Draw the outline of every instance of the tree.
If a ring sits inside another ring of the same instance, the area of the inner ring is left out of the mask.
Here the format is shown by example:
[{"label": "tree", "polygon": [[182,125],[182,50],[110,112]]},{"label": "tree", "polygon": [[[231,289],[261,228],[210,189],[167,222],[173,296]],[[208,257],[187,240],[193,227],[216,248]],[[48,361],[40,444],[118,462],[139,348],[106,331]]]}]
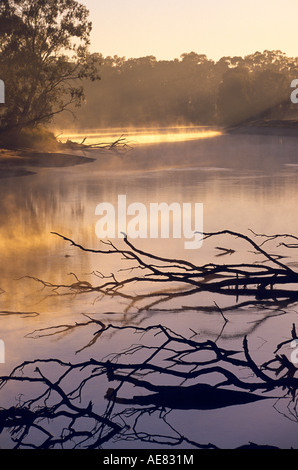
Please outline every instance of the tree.
[{"label": "tree", "polygon": [[21,129],[49,122],[53,116],[68,108],[70,104],[80,105],[84,97],[81,81],[84,77],[93,80],[99,79],[96,57],[92,57],[88,52],[89,40],[92,25],[88,18],[89,13],[86,7],[73,0],[1,0],[0,9],[0,29],[1,33],[0,54],[0,63],[1,77],[6,85],[6,102],[0,120],[1,130],[16,129]]},{"label": "tree", "polygon": [[235,68],[229,69],[224,73],[222,81],[219,86],[218,93],[218,100],[217,104],[220,123],[226,125],[237,125],[244,122],[253,116],[254,110],[251,100],[251,80],[249,72],[245,67]]}]

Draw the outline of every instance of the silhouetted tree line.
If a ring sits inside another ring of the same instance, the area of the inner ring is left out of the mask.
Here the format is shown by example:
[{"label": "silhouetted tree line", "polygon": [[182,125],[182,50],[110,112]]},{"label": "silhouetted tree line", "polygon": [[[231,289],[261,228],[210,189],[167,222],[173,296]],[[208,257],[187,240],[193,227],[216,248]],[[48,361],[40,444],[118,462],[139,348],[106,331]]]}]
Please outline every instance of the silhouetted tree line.
[{"label": "silhouetted tree line", "polygon": [[[0,77],[5,83],[5,103],[0,110],[0,131],[18,131],[50,122],[55,118],[55,123],[62,126],[91,128],[123,126],[170,125],[232,125],[258,118],[281,119],[297,108],[290,100],[292,80],[298,78],[298,58],[290,58],[280,51],[264,51],[241,57],[223,57],[216,62],[208,59],[206,55],[193,52],[182,54],[180,58],[168,61],[149,56],[140,58],[104,57],[99,53],[89,54],[90,34],[92,27],[86,7],[75,0],[0,0]],[[78,120],[74,122],[74,111]]]},{"label": "silhouetted tree line", "polygon": [[98,63],[101,78],[100,82],[85,81],[85,104],[78,110],[76,121],[64,114],[62,123],[72,126],[88,128],[135,125],[179,125],[183,124],[200,125],[234,125],[253,119],[283,119],[296,109],[290,100],[292,79],[298,77],[298,58],[289,58],[282,51],[267,51],[259,52],[243,57],[223,57],[216,62],[207,58],[207,56],[193,52],[182,54],[180,58],[169,61],[159,60],[152,56],[127,59],[123,57],[104,57],[100,54],[92,54],[92,60]]}]

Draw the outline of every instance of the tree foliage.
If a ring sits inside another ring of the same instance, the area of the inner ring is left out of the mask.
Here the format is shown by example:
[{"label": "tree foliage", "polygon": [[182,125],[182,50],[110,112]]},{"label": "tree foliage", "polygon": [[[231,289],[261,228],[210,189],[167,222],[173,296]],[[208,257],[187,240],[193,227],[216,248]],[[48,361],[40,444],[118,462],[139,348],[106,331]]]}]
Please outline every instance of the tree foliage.
[{"label": "tree foliage", "polygon": [[65,115],[66,120],[60,122],[61,126],[92,128],[121,126],[182,125],[234,125],[252,119],[260,119],[265,116],[271,119],[280,119],[286,116],[289,111],[295,113],[295,106],[290,102],[291,80],[298,76],[298,60],[287,56],[280,51],[263,51],[241,57],[223,57],[217,61],[210,60],[206,55],[193,52],[185,53],[173,60],[158,60],[152,56],[138,58],[112,57],[104,57],[99,53],[92,56],[100,65],[101,83],[85,83],[86,95],[86,102],[77,113],[77,120],[75,124],[70,116]]},{"label": "tree foliage", "polygon": [[97,70],[88,53],[89,37],[92,25],[88,18],[89,13],[86,7],[73,0],[2,0],[0,6],[0,29],[1,33],[0,54],[0,63],[1,77],[6,85],[6,103],[0,118],[1,129],[22,128],[48,122],[53,116],[68,108],[70,104],[79,105],[83,98],[83,88],[80,82],[82,78],[90,78],[94,80],[99,78]]}]

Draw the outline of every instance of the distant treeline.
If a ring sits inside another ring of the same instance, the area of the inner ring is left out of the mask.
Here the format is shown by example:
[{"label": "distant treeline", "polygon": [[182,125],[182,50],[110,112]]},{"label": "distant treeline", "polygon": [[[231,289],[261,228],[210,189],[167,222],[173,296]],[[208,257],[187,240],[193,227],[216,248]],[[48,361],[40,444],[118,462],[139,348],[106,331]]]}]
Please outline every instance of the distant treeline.
[{"label": "distant treeline", "polygon": [[74,109],[77,118],[74,122],[72,115],[65,113],[56,120],[56,124],[79,129],[122,126],[181,125],[236,125],[252,119],[282,119],[298,109],[291,102],[291,81],[298,77],[298,58],[289,58],[282,51],[266,51],[240,57],[223,57],[216,62],[204,55],[193,52],[182,54],[180,58],[169,61],[159,60],[152,56],[128,59],[124,57],[104,57],[100,54],[92,54],[92,60],[97,63],[102,80],[93,82],[85,80],[84,85],[86,99],[81,108]]}]

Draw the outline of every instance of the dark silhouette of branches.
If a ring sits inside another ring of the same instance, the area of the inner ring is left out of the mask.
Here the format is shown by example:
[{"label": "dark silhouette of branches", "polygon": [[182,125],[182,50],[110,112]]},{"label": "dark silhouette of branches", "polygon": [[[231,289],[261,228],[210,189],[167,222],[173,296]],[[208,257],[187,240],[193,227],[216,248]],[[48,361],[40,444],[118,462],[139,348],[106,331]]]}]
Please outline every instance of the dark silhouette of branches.
[{"label": "dark silhouette of branches", "polygon": [[[129,301],[129,308],[134,307],[139,303],[146,301],[146,305],[139,310],[149,309],[174,298],[181,298],[202,292],[208,292],[236,297],[237,302],[240,297],[252,297],[259,301],[270,302],[282,301],[295,302],[298,298],[297,290],[291,287],[298,283],[298,273],[285,263],[281,261],[282,256],[271,254],[246,235],[229,230],[201,234],[204,240],[227,236],[244,242],[255,250],[256,254],[263,257],[262,261],[217,264],[213,263],[198,266],[187,260],[162,257],[139,249],[124,235],[123,241],[126,248],[119,248],[110,241],[101,241],[102,249],[87,248],[67,237],[55,232],[53,234],[71,243],[71,245],[83,251],[101,255],[121,255],[122,259],[129,263],[130,267],[108,275],[97,272],[97,278],[101,278],[102,282],[98,285],[93,285],[89,282],[77,279],[77,282],[66,285],[58,285],[35,278],[35,280],[42,283],[45,287],[52,288],[56,293],[64,289],[72,293],[81,293],[98,292],[104,295],[119,296]],[[135,295],[124,289],[131,287],[136,283],[153,286],[160,285],[161,289]],[[175,290],[168,291],[164,288],[169,282]],[[133,275],[123,278],[123,273],[129,270]]]},{"label": "dark silhouette of branches", "polygon": [[[230,349],[220,346],[219,339],[223,330],[216,340],[196,341],[197,333],[190,329],[191,337],[176,333],[169,328],[159,324],[145,327],[127,324],[109,324],[85,314],[85,321],[39,329],[26,336],[34,339],[71,332],[75,329],[96,327],[89,341],[75,353],[101,345],[99,340],[126,335],[130,345],[120,352],[116,352],[100,360],[97,355],[80,362],[67,362],[60,359],[38,359],[22,363],[8,375],[0,378],[0,390],[14,383],[14,388],[20,388],[17,401],[0,410],[0,431],[9,431],[14,447],[53,448],[102,448],[111,441],[133,441],[170,446],[188,445],[199,448],[216,448],[216,443],[202,443],[180,431],[171,419],[178,410],[195,413],[222,408],[231,408],[236,405],[253,406],[254,402],[273,400],[274,409],[281,400],[287,400],[290,419],[298,420],[297,403],[297,367],[289,357],[289,344],[297,338],[296,325],[292,326],[291,337],[279,343],[268,360],[259,365],[250,353],[248,338],[244,336],[242,348]],[[208,292],[245,298],[236,305],[221,307],[215,300],[212,306],[198,307],[184,306],[177,308],[216,312],[223,319],[223,329],[229,322],[228,313],[240,308],[260,308],[272,315],[281,315],[287,313],[287,307],[297,301],[296,285],[298,274],[278,257],[246,235],[228,230],[201,234],[206,241],[218,237],[230,237],[248,245],[264,262],[210,263],[199,266],[187,260],[163,257],[139,249],[124,235],[124,247],[120,248],[110,241],[102,241],[100,249],[87,248],[60,234],[55,234],[80,250],[104,256],[109,255],[119,256],[128,265],[117,272],[106,275],[98,271],[94,271],[98,286],[71,273],[75,279],[66,284],[57,284],[31,277],[57,295],[87,294],[97,292],[101,295],[117,296],[129,302],[127,309],[145,302],[137,311],[154,309],[162,303],[172,299],[183,298],[202,292]],[[160,287],[149,292],[134,294],[129,289],[134,283]],[[156,433],[149,432],[148,420],[157,420],[163,425]],[[264,236],[268,243],[282,236]],[[94,401],[87,399],[91,387]],[[130,343],[135,336],[140,337],[140,342]],[[244,444],[244,447],[258,447],[258,444]],[[173,289],[165,289],[169,282]],[[229,254],[230,248],[222,250]]]},{"label": "dark silhouette of branches", "polygon": [[0,310],[0,316],[12,316],[19,315],[22,317],[33,317],[41,315],[37,312],[30,312],[14,311]]},{"label": "dark silhouette of branches", "polygon": [[[177,333],[162,325],[154,325],[146,327],[130,327],[101,324],[96,334],[105,334],[115,330],[119,335],[138,336],[141,341],[100,360],[94,357],[80,362],[68,362],[58,359],[50,359],[26,361],[14,368],[9,375],[0,377],[0,391],[11,384],[20,392],[18,400],[0,411],[0,432],[8,431],[15,448],[102,448],[112,440],[139,441],[149,443],[157,443],[169,446],[178,446],[186,443],[196,448],[217,448],[215,443],[202,444],[180,432],[170,419],[175,410],[196,412],[253,403],[260,400],[273,400],[275,405],[279,400],[285,399],[296,406],[298,382],[296,367],[279,354],[283,344],[278,345],[272,360],[258,365],[250,353],[248,339],[244,338],[242,349],[234,350],[221,347],[211,340],[198,341]],[[158,418],[166,427],[166,431],[158,431],[154,434],[142,429],[145,421]],[[88,399],[90,387],[97,391],[92,402]],[[292,337],[296,336],[296,330],[293,324]],[[273,361],[281,367],[272,368]],[[109,382],[113,384],[113,388],[107,386]],[[21,389],[25,386],[26,393]]]},{"label": "dark silhouette of branches", "polygon": [[[275,235],[258,234],[256,233],[251,230],[252,233],[256,236],[265,238],[265,240],[261,243],[260,247],[261,246],[270,241],[275,240],[279,238],[290,238],[294,240],[298,240],[298,237],[290,234],[273,234]],[[284,242],[280,242],[278,246],[283,246],[289,248],[298,248],[298,243],[294,243],[290,244]]]},{"label": "dark silhouette of branches", "polygon": [[122,135],[114,141],[110,142],[101,142],[90,144],[85,143],[86,139],[85,137],[81,143],[71,141],[69,138],[63,146],[68,148],[72,150],[114,150],[128,150],[132,149],[126,138]]}]

